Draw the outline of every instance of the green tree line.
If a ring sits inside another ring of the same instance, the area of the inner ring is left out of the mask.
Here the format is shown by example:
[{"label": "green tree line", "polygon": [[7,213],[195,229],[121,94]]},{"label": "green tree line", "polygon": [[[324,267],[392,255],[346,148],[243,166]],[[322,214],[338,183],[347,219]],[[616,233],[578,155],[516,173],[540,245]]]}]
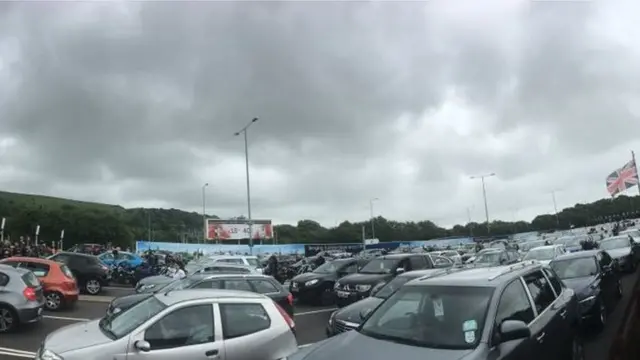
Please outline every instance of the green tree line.
[{"label": "green tree line", "polygon": [[[64,247],[79,243],[112,243],[121,246],[132,246],[136,240],[147,240],[175,242],[201,242],[203,237],[203,223],[201,214],[174,209],[150,209],[138,208],[126,209],[120,206],[78,201],[44,196],[0,192],[0,217],[6,218],[4,236],[15,240],[21,236],[35,237],[36,226],[40,225],[40,240],[48,243],[59,240],[61,231],[65,230]],[[588,204],[577,204],[558,213],[538,215],[530,222],[523,221],[511,222],[495,220],[490,225],[474,222],[445,229],[428,220],[401,222],[378,217],[374,219],[376,237],[382,241],[425,240],[444,237],[502,235],[532,231],[548,231],[595,225],[606,221],[629,217],[640,216],[640,196],[620,196],[614,199],[604,199]],[[370,222],[353,222],[345,221],[333,228],[325,228],[314,220],[302,219],[295,225],[278,225],[274,227],[278,243],[343,243],[361,241],[363,225],[367,238],[371,236]]]}]

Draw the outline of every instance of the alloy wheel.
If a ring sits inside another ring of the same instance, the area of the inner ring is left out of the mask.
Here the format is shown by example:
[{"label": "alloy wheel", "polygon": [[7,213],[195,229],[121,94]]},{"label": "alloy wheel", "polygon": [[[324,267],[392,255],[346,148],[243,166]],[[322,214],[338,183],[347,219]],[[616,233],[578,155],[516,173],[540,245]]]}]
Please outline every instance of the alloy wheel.
[{"label": "alloy wheel", "polygon": [[85,288],[89,294],[93,295],[97,295],[101,290],[101,286],[99,282],[93,279],[86,282]]},{"label": "alloy wheel", "polygon": [[599,313],[599,321],[601,325],[604,325],[606,322],[607,315],[607,311],[605,306],[603,302],[601,300],[600,304]]},{"label": "alloy wheel", "polygon": [[62,301],[62,300],[59,294],[55,293],[50,293],[46,295],[45,302],[45,306],[50,310],[56,310],[60,308]]},{"label": "alloy wheel", "polygon": [[584,360],[584,349],[583,344],[581,338],[577,335],[575,335],[573,340],[572,343],[572,354],[571,359],[574,360]]},{"label": "alloy wheel", "polygon": [[8,309],[4,308],[0,308],[0,333],[6,332],[13,328],[15,319],[13,313]]}]

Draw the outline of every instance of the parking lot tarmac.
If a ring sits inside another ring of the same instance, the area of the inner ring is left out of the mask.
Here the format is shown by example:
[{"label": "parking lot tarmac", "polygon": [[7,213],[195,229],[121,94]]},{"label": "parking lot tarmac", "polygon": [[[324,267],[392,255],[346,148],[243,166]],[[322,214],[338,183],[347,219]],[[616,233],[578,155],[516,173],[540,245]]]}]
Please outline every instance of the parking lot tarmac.
[{"label": "parking lot tarmac", "polygon": [[[25,327],[15,333],[2,335],[0,339],[0,360],[16,360],[22,358],[32,358],[35,352],[47,334],[63,326],[79,322],[102,317],[107,306],[107,302],[79,301],[75,308],[57,312],[46,312],[44,317],[40,323]],[[604,331],[599,334],[589,336],[586,344],[586,360],[603,360],[607,359],[612,340],[620,324],[629,301],[631,292],[638,278],[638,273],[630,275],[626,275],[623,279],[624,296],[609,318]],[[322,308],[298,305],[296,309],[295,319],[299,344],[304,345],[316,342],[325,338],[325,327],[333,308]],[[105,300],[112,296],[120,296],[132,293],[132,289],[120,288],[107,288],[101,299]]]}]

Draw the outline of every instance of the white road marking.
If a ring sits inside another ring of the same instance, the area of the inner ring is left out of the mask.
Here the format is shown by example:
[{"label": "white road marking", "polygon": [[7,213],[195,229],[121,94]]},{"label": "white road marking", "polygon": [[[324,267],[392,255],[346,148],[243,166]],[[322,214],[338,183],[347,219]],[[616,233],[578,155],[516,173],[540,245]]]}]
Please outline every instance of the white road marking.
[{"label": "white road marking", "polygon": [[337,310],[337,308],[330,308],[326,309],[322,309],[309,311],[298,313],[294,313],[294,317],[307,315],[311,315],[319,313],[330,312]]},{"label": "white road marking", "polygon": [[43,315],[43,318],[46,318],[54,320],[72,321],[76,322],[89,321],[92,319],[83,318],[67,317],[65,317],[55,316]]}]

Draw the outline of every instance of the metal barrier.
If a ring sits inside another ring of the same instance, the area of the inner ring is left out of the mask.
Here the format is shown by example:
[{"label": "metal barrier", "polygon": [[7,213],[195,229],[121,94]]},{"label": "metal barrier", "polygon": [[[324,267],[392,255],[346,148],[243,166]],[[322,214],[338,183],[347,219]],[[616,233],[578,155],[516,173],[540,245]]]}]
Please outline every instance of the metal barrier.
[{"label": "metal barrier", "polygon": [[631,291],[629,302],[623,314],[625,314],[612,342],[609,354],[609,360],[636,360],[640,359],[640,277],[639,275]]}]

